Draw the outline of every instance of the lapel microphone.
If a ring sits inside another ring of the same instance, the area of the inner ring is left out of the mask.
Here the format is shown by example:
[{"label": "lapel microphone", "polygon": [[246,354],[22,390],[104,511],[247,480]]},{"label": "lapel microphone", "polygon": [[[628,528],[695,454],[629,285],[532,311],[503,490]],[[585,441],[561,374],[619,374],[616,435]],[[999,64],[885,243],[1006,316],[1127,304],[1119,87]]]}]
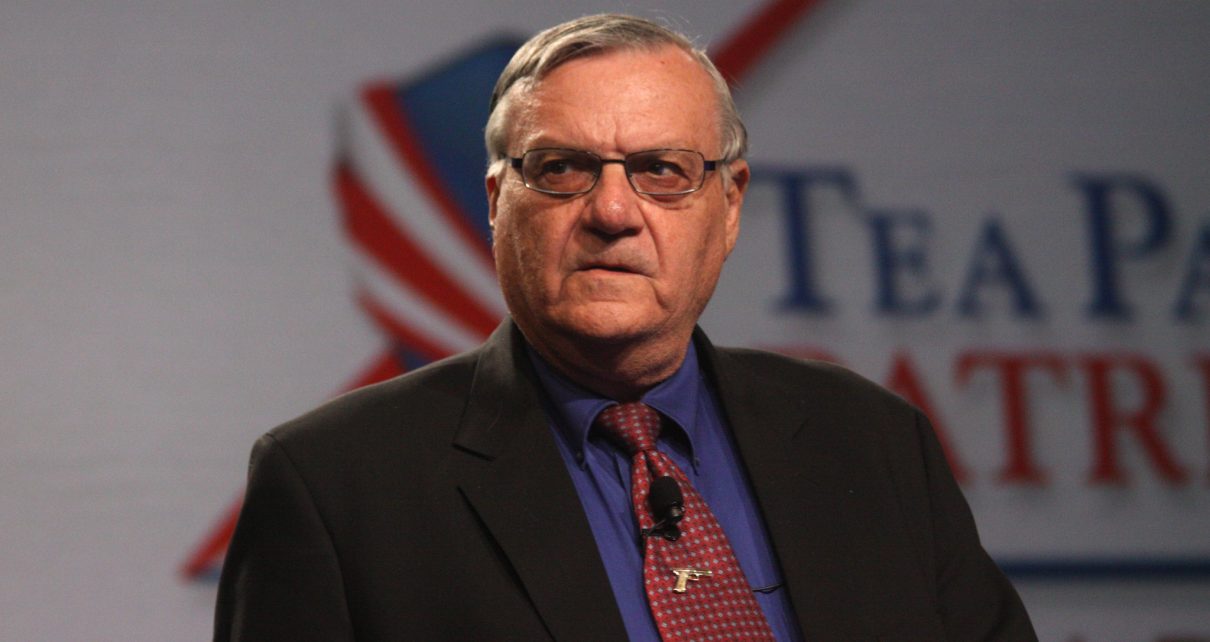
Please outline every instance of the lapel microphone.
[{"label": "lapel microphone", "polygon": [[661,536],[670,541],[676,541],[682,535],[678,525],[684,515],[684,501],[682,493],[675,479],[670,476],[661,476],[652,481],[648,498],[648,503],[656,522],[652,528],[642,530],[642,536],[647,537],[653,535]]}]

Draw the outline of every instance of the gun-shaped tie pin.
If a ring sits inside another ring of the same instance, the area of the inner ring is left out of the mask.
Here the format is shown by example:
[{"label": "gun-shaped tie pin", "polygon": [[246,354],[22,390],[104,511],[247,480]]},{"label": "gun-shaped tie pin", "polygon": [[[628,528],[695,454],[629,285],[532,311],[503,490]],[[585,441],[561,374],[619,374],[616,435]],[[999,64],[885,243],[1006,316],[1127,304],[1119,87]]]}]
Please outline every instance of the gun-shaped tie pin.
[{"label": "gun-shaped tie pin", "polygon": [[678,593],[686,593],[688,581],[698,581],[703,577],[708,577],[712,575],[711,571],[703,569],[687,568],[676,568],[671,571],[677,578],[676,582],[672,590]]}]

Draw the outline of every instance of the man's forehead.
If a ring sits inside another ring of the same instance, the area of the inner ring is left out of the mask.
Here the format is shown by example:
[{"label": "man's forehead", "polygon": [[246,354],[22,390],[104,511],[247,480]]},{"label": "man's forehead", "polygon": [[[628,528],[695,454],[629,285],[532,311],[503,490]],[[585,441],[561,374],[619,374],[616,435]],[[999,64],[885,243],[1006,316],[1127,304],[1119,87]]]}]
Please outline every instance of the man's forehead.
[{"label": "man's forehead", "polygon": [[680,89],[685,90],[692,86],[710,85],[709,74],[690,53],[673,44],[646,47],[623,47],[592,51],[575,56],[546,71],[542,76],[530,79],[525,88],[532,92],[541,92],[545,85],[583,81],[602,80],[609,83],[611,77],[599,78],[601,67],[611,67],[619,74],[650,72],[655,75],[663,72],[672,73],[684,86]]},{"label": "man's forehead", "polygon": [[552,70],[542,78],[514,88],[508,100],[508,119],[513,141],[531,148],[541,146],[575,146],[590,143],[614,142],[621,148],[636,145],[642,150],[657,147],[697,147],[717,143],[718,103],[709,74],[687,52],[671,45],[655,49],[617,50],[585,55],[568,61]]}]

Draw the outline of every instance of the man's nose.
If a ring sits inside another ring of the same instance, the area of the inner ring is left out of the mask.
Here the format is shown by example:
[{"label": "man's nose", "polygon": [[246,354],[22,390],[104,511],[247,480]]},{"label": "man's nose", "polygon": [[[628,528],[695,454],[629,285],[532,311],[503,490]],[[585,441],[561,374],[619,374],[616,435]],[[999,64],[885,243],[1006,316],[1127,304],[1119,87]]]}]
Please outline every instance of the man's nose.
[{"label": "man's nose", "polygon": [[603,165],[596,185],[588,195],[588,202],[585,214],[585,224],[606,235],[615,236],[638,230],[643,226],[643,218],[638,206],[639,196],[633,189],[622,165],[610,163]]}]

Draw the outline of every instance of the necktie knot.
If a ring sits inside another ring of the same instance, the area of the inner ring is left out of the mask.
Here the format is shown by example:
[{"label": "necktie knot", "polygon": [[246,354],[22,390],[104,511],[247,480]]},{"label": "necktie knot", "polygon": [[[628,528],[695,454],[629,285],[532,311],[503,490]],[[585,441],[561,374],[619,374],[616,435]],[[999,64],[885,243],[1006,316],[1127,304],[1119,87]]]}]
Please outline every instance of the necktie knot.
[{"label": "necktie knot", "polygon": [[630,454],[643,451],[653,450],[660,432],[661,420],[657,411],[641,402],[627,402],[608,407],[599,414],[594,424],[597,429],[617,443]]}]

